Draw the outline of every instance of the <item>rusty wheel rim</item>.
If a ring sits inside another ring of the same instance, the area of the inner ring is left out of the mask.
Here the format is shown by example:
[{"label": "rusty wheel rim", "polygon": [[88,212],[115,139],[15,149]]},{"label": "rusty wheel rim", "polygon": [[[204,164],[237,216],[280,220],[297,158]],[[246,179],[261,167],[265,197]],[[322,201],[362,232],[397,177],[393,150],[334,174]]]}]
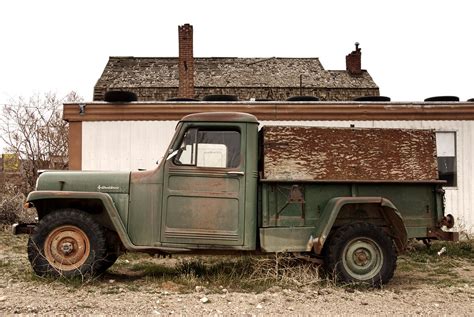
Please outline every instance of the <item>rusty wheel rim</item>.
[{"label": "rusty wheel rim", "polygon": [[77,227],[70,225],[62,226],[55,229],[50,233],[46,239],[44,247],[44,254],[49,263],[55,268],[62,271],[68,271],[76,269],[85,263],[90,253],[90,243],[88,238],[84,231]]}]

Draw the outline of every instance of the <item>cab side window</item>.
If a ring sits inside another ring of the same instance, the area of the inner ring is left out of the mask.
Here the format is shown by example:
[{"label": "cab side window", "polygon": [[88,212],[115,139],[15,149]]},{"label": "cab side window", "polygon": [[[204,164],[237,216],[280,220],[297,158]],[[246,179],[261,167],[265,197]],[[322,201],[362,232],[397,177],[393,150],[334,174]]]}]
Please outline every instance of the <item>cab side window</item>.
[{"label": "cab side window", "polygon": [[173,161],[176,165],[188,165],[200,167],[225,168],[234,168],[240,166],[240,132],[236,130],[201,130],[197,128],[191,128],[186,132],[179,148],[179,152],[175,157]]}]

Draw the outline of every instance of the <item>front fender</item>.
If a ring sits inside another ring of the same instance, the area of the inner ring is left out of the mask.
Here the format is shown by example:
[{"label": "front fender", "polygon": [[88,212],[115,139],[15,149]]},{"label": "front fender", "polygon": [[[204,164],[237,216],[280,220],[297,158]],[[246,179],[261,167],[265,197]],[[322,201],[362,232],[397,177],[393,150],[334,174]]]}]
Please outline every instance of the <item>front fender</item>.
[{"label": "front fender", "polygon": [[127,248],[133,246],[128,236],[124,225],[110,195],[106,193],[98,192],[86,192],[64,191],[32,191],[27,198],[27,203],[30,203],[36,206],[41,205],[44,209],[49,210],[48,205],[58,205],[62,207],[77,208],[72,202],[82,201],[80,202],[93,201],[99,201],[108,217],[101,217],[102,224],[116,231],[125,247]]},{"label": "front fender", "polygon": [[[125,249],[132,251],[137,251],[153,253],[167,253],[187,252],[191,250],[183,248],[178,248],[162,246],[161,243],[156,243],[152,246],[137,246],[132,243],[128,235],[125,227],[110,195],[102,192],[87,192],[65,191],[34,191],[29,194],[27,198],[27,203],[31,203],[35,206],[39,204],[43,207],[50,205],[58,205],[64,208],[77,208],[71,202],[85,202],[93,200],[100,202],[105,212],[103,214],[107,215],[109,222],[105,225],[116,231]],[[54,208],[45,208],[50,210],[54,210]]]},{"label": "front fender", "polygon": [[389,226],[392,237],[394,240],[397,248],[400,252],[405,249],[407,242],[407,232],[401,214],[390,200],[382,197],[337,197],[330,199],[323,211],[319,220],[319,226],[317,226],[315,233],[315,238],[309,244],[314,249],[317,254],[321,254],[323,247],[340,211],[345,205],[354,204],[376,204],[380,206],[381,214]]}]

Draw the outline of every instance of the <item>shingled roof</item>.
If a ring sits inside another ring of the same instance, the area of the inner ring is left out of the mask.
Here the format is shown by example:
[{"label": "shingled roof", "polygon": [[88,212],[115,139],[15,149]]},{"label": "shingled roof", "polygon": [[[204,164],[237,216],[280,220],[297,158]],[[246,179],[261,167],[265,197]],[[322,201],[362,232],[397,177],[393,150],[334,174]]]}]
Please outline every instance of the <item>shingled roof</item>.
[{"label": "shingled roof", "polygon": [[[195,58],[195,85],[201,87],[250,87],[254,86],[261,87],[298,87],[300,83],[300,75],[303,75],[303,85],[308,86],[331,88],[378,88],[370,76],[365,70],[362,76],[352,76],[346,71],[325,71],[318,58]],[[178,87],[178,58],[118,57],[111,57],[98,83],[108,82],[110,87]]]},{"label": "shingled roof", "polygon": [[[333,71],[324,69],[318,58],[244,58],[220,57],[218,58],[194,58],[194,69],[195,87],[252,87],[256,88],[263,87],[300,87],[300,75],[303,87],[335,89],[341,88],[354,89],[360,88],[371,89],[379,89],[367,71],[363,71],[360,76],[354,76],[345,71]],[[178,87],[179,83],[178,72],[178,58],[142,57],[110,57],[102,75],[96,84],[94,96],[102,95],[103,91],[113,89]]]}]

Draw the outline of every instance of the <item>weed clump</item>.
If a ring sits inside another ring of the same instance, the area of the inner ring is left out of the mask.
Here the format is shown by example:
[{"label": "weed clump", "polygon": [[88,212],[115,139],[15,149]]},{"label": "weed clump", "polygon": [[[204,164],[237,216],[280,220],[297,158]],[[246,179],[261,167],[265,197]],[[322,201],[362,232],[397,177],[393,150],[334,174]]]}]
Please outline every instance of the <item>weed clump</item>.
[{"label": "weed clump", "polygon": [[[410,249],[407,253],[408,258],[416,262],[436,262],[445,261],[451,259],[453,260],[458,259],[474,259],[474,240],[463,240],[458,242],[438,241],[433,242],[431,246],[427,247],[420,244],[416,245],[412,245]],[[444,250],[441,252],[439,251]]]},{"label": "weed clump", "polygon": [[23,206],[26,197],[17,188],[14,184],[8,183],[4,183],[0,190],[0,225],[5,226],[10,225],[16,222],[33,222],[36,214],[34,209],[24,209]]}]

